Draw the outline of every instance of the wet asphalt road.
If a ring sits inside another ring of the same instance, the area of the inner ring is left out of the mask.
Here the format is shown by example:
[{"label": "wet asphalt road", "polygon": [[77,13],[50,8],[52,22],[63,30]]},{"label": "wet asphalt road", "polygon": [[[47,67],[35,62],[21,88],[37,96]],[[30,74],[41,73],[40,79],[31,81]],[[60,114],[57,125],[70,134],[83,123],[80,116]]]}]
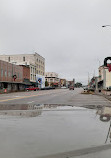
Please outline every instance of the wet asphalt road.
[{"label": "wet asphalt road", "polygon": [[20,92],[5,94],[1,94],[0,97],[0,104],[34,104],[59,104],[70,105],[79,106],[102,105],[111,105],[111,102],[104,98],[105,97],[94,95],[86,95],[80,94],[83,89],[81,88],[75,88],[75,90],[64,89],[50,90],[40,91],[24,92]]}]

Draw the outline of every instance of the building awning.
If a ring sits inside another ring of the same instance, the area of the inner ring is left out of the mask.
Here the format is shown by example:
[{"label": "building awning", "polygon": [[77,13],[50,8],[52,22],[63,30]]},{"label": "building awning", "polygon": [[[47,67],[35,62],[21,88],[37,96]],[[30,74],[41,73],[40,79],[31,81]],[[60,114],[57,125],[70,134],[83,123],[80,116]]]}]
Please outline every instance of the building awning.
[{"label": "building awning", "polygon": [[32,85],[32,84],[29,79],[25,79],[24,77],[23,83],[26,85]]},{"label": "building awning", "polygon": [[4,81],[0,81],[0,83],[5,83],[18,84],[25,84],[22,82],[16,82]]}]

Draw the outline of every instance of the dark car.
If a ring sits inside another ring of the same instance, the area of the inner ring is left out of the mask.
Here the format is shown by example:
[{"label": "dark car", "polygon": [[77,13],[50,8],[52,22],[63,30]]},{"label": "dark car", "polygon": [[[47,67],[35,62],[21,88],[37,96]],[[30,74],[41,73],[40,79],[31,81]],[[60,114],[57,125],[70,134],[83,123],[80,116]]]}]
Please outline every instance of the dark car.
[{"label": "dark car", "polygon": [[74,86],[70,86],[69,89],[70,90],[74,90]]},{"label": "dark car", "polygon": [[43,87],[45,88],[41,88],[41,90],[48,90],[55,89],[55,87]]}]

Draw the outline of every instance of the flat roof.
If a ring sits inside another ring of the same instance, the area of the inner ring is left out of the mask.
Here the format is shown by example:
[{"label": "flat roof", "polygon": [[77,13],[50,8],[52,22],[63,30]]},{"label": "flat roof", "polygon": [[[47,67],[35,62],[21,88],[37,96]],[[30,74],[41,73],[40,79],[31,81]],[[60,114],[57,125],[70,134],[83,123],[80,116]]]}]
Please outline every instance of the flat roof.
[{"label": "flat roof", "polygon": [[23,53],[17,54],[19,53],[15,54],[0,54],[0,56],[12,56],[21,55],[25,55],[23,56],[28,55],[36,55],[36,54],[44,59],[46,59],[44,57],[37,53],[29,53],[23,54],[25,53],[21,54]]}]

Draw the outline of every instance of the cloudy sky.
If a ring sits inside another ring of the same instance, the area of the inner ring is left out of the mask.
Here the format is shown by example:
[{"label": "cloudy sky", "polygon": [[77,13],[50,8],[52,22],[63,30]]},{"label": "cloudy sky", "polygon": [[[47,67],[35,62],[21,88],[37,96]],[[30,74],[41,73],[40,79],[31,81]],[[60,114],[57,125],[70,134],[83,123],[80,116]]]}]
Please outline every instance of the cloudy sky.
[{"label": "cloudy sky", "polygon": [[88,72],[91,77],[98,74],[98,68],[99,64],[103,64],[104,57],[111,56],[111,27],[107,27],[103,28],[100,26],[107,24],[111,24],[111,0],[0,0],[0,54],[6,54],[31,53],[36,52],[45,57],[46,61],[46,71],[51,71],[59,73],[59,76],[68,79],[76,78],[76,81],[80,81],[83,83],[87,83],[88,77]]}]

